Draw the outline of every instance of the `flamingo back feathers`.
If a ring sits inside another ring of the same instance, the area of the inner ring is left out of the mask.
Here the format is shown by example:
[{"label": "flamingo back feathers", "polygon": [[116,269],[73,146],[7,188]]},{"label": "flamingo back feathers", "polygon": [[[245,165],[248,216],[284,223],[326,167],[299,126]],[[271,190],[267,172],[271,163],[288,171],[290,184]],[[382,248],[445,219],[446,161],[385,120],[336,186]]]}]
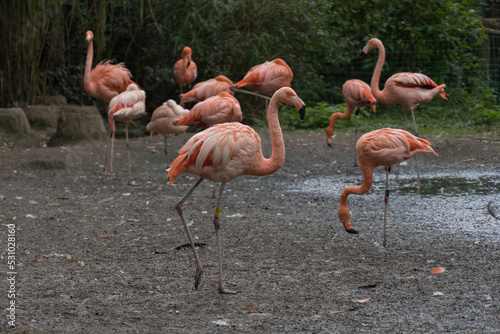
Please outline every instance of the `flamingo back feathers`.
[{"label": "flamingo back feathers", "polygon": [[252,128],[237,122],[217,124],[205,130],[194,135],[188,141],[179,151],[179,155],[172,163],[167,175],[169,179],[169,184],[172,184],[178,175],[185,172],[201,176],[216,182],[227,182],[240,175],[252,158],[261,148],[260,138]]}]

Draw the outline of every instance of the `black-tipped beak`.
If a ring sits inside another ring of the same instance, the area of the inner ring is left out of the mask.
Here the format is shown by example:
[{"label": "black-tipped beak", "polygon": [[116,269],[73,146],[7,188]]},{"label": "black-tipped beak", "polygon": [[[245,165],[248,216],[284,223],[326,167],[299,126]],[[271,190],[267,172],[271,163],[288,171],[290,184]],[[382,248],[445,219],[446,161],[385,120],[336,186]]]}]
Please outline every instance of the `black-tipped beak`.
[{"label": "black-tipped beak", "polygon": [[351,229],[345,231],[352,234],[359,234],[359,232],[358,231],[351,228]]},{"label": "black-tipped beak", "polygon": [[235,91],[236,87],[237,89],[236,84],[235,86],[234,84],[230,86],[230,90]]},{"label": "black-tipped beak", "polygon": [[360,49],[360,54],[364,57],[362,58],[366,59],[368,55],[366,55],[368,54],[364,52],[363,49]]},{"label": "black-tipped beak", "polygon": [[334,148],[333,147],[331,143],[327,143],[327,144],[330,148]]},{"label": "black-tipped beak", "polygon": [[299,111],[300,117],[303,122],[305,115],[305,105],[303,105]]}]

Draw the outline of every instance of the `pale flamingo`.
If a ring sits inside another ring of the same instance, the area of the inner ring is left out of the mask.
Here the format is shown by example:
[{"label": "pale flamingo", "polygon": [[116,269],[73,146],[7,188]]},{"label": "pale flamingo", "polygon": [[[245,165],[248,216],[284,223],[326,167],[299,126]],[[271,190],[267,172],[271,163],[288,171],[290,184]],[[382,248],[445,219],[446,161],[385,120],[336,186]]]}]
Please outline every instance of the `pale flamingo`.
[{"label": "pale flamingo", "polygon": [[[126,91],[121,93],[112,99],[109,104],[108,118],[110,119],[110,126],[112,130],[112,136],[114,139],[115,129],[115,121],[119,121],[125,124],[126,143],[128,158],[128,185],[136,185],[136,181],[131,181],[130,172],[130,150],[128,134],[128,128],[129,122],[142,116],[147,114],[145,111],[145,101],[146,95],[145,91],[140,89],[136,84],[132,84],[127,87]],[[111,149],[110,168],[112,172],[113,150],[113,140],[112,142]]]},{"label": "pale flamingo", "polygon": [[189,110],[183,108],[179,105],[173,100],[169,99],[168,101],[164,103],[156,109],[153,113],[151,117],[151,121],[147,125],[146,129],[153,135],[155,133],[163,135],[164,139],[164,151],[168,167],[167,135],[172,134],[177,135],[183,133],[187,130],[189,126],[185,126],[179,125],[180,126],[173,125],[173,121],[174,121],[183,116],[188,114]]},{"label": "pale flamingo", "polygon": [[176,209],[180,217],[185,229],[194,254],[197,266],[195,278],[195,288],[198,288],[203,271],[201,263],[183,214],[183,204],[201,182],[206,179],[221,183],[218,200],[213,221],[215,227],[219,262],[219,293],[236,293],[223,287],[222,256],[220,238],[220,223],[219,218],[221,210],[221,200],[224,190],[225,184],[240,175],[254,175],[259,176],[272,174],[283,165],[285,158],[285,147],[277,113],[279,103],[284,103],[295,106],[299,111],[301,119],[304,119],[305,105],[291,88],[282,88],[276,92],[271,99],[268,112],[272,143],[272,155],[268,160],[262,155],[261,140],[257,133],[250,127],[237,122],[217,124],[193,136],[179,151],[179,155],[173,162],[168,172],[169,184],[172,184],[177,176],[182,173],[187,173],[201,176],[196,183],[176,205]]},{"label": "pale flamingo", "polygon": [[189,46],[185,46],[182,51],[181,58],[174,65],[173,73],[175,78],[181,89],[181,93],[184,86],[190,85],[197,77],[197,66],[195,62],[191,60],[192,54],[192,50]]},{"label": "pale flamingo", "polygon": [[224,91],[234,96],[234,92],[229,87],[234,84],[232,81],[223,75],[220,75],[215,78],[205,81],[197,83],[191,90],[184,94],[180,94],[180,105],[184,107],[186,103],[203,101],[208,98],[214,96],[223,91]]},{"label": "pale flamingo", "polygon": [[447,93],[444,92],[445,84],[438,85],[427,76],[421,73],[413,73],[405,72],[394,74],[386,80],[383,91],[379,90],[379,81],[381,73],[385,60],[385,49],[383,44],[377,37],[369,40],[362,51],[366,54],[371,50],[378,49],[379,53],[378,60],[375,67],[371,81],[371,90],[377,101],[386,104],[397,104],[403,107],[405,115],[405,128],[407,128],[406,123],[406,114],[407,110],[411,111],[416,136],[418,136],[418,132],[414,114],[414,108],[419,105],[429,103],[438,94],[446,100]]},{"label": "pale flamingo", "polygon": [[[107,104],[113,98],[126,90],[129,85],[134,83],[131,79],[132,76],[130,71],[125,67],[124,63],[114,64],[109,64],[110,60],[101,61],[92,71],[93,49],[93,38],[94,36],[92,31],[86,31],[86,38],[88,47],[84,73],[84,89],[87,94],[93,97],[101,99]],[[107,154],[106,152],[104,166],[100,173],[105,174],[113,174],[112,169],[108,170],[107,167]],[[112,137],[110,132],[110,141]],[[108,129],[111,133],[111,128]]]},{"label": "pale flamingo", "polygon": [[417,137],[402,129],[398,129],[384,128],[367,133],[360,137],[357,143],[356,148],[359,161],[359,167],[363,175],[363,184],[359,187],[349,187],[344,189],[341,194],[338,216],[344,227],[347,232],[357,234],[358,232],[351,227],[350,212],[347,203],[347,197],[351,194],[362,195],[369,191],[373,182],[373,169],[378,166],[384,166],[386,173],[386,184],[383,235],[383,245],[386,246],[386,222],[387,206],[389,198],[388,175],[391,165],[401,162],[410,158],[421,152],[431,152],[438,155],[431,147],[431,144],[426,140]]},{"label": "pale flamingo", "polygon": [[242,117],[241,106],[236,98],[227,92],[220,92],[220,93],[194,105],[188,114],[174,121],[173,124],[178,126],[181,125],[189,125],[199,127],[204,129],[213,125],[228,122],[242,122]]},{"label": "pale flamingo", "polygon": [[[343,95],[347,105],[347,109],[345,113],[334,113],[331,115],[329,125],[326,130],[327,142],[328,147],[332,147],[331,140],[334,133],[335,119],[349,119],[355,109],[354,117],[355,127],[354,145],[356,145],[357,139],[357,120],[356,118],[361,107],[370,106],[375,113],[376,109],[376,101],[371,92],[370,86],[361,80],[356,79],[352,79],[345,82],[342,88]],[[357,157],[355,151],[355,159],[354,166],[357,167]]]}]

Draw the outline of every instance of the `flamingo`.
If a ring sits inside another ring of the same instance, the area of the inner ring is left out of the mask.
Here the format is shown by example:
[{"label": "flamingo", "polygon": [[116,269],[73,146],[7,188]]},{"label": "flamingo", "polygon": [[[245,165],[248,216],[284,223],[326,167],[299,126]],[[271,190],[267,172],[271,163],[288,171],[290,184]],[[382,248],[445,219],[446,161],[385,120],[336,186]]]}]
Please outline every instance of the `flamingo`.
[{"label": "flamingo", "polygon": [[[174,121],[173,124],[177,126],[182,125],[190,125],[199,127],[205,129],[213,125],[228,122],[242,122],[242,114],[240,105],[237,99],[227,92],[220,92],[220,93],[201,102],[195,105],[188,114]],[[216,198],[216,187],[214,182],[212,197]]]},{"label": "flamingo", "polygon": [[371,38],[362,50],[366,55],[371,50],[378,49],[379,53],[378,59],[375,67],[371,81],[371,89],[373,94],[378,101],[385,104],[398,104],[402,106],[405,113],[405,128],[407,128],[406,123],[406,114],[407,110],[411,111],[416,136],[418,136],[418,132],[414,114],[414,108],[419,105],[429,103],[438,93],[445,101],[448,94],[444,92],[445,84],[438,85],[427,76],[421,73],[413,73],[405,72],[394,74],[386,80],[384,88],[381,92],[379,88],[379,81],[381,73],[385,60],[385,49],[383,44],[378,38]]},{"label": "flamingo", "polygon": [[372,131],[361,136],[357,143],[356,148],[359,161],[359,167],[363,175],[363,184],[359,187],[348,187],[343,190],[341,194],[338,216],[346,231],[350,233],[357,234],[358,232],[351,227],[350,212],[347,203],[347,197],[351,194],[362,195],[369,191],[373,182],[373,169],[378,166],[384,166],[386,173],[386,184],[383,235],[383,246],[386,247],[386,222],[387,206],[389,198],[388,175],[391,165],[404,161],[422,152],[431,152],[438,155],[431,147],[431,144],[426,140],[417,137],[402,129],[383,128],[378,130]]},{"label": "flamingo", "polygon": [[[283,87],[290,87],[293,79],[293,73],[291,69],[283,59],[277,58],[272,61],[268,61],[253,67],[248,71],[244,78],[233,85],[234,89],[237,89],[246,86],[265,95],[273,94],[279,89]],[[245,92],[247,91],[236,90],[241,92]]]},{"label": "flamingo", "polygon": [[[130,84],[135,84],[131,79],[132,75],[130,71],[125,67],[124,63],[114,64],[110,64],[108,59],[98,63],[95,68],[91,71],[93,56],[93,38],[94,36],[92,31],[86,31],[86,38],[88,45],[87,55],[85,64],[84,79],[84,89],[87,94],[93,97],[101,99],[107,104],[115,97],[119,94],[125,91]],[[105,156],[104,168],[98,173],[111,175],[114,174],[111,168],[108,172],[107,165],[107,153]],[[109,128],[111,142],[115,135],[111,136],[111,128]]]},{"label": "flamingo", "polygon": [[[140,89],[136,84],[132,84],[127,87],[126,91],[121,93],[112,99],[109,104],[108,118],[110,119],[110,126],[113,139],[115,132],[115,121],[119,121],[125,124],[126,143],[128,158],[128,185],[137,185],[135,181],[131,181],[130,172],[130,153],[128,133],[128,128],[129,122],[135,119],[147,114],[145,111],[145,101],[146,95],[145,91]],[[112,172],[113,148],[113,143],[111,146],[111,159],[110,168]]]},{"label": "flamingo", "polygon": [[174,65],[173,73],[175,78],[181,89],[181,93],[184,86],[190,85],[197,77],[197,66],[195,62],[191,58],[192,54],[192,50],[189,46],[185,46],[182,51],[181,58]]},{"label": "flamingo", "polygon": [[275,92],[270,102],[268,113],[269,117],[269,126],[271,130],[272,148],[272,156],[267,160],[262,153],[261,140],[257,133],[250,127],[237,122],[224,123],[215,125],[194,135],[179,151],[179,155],[173,162],[167,174],[169,185],[173,183],[178,175],[182,173],[186,173],[201,176],[195,184],[177,204],[175,208],[179,215],[185,229],[194,254],[197,266],[195,277],[195,286],[197,290],[201,279],[203,269],[191,235],[183,214],[183,204],[201,182],[206,179],[221,183],[217,204],[213,221],[215,229],[218,253],[219,281],[219,293],[237,293],[223,287],[222,255],[220,239],[220,223],[219,218],[221,210],[221,200],[226,183],[241,175],[251,175],[260,176],[272,174],[283,165],[285,158],[285,147],[277,113],[279,103],[284,103],[295,106],[299,111],[302,120],[305,116],[305,105],[292,89],[285,87]]},{"label": "flamingo", "polygon": [[[331,141],[334,131],[335,119],[348,119],[356,108],[354,116],[355,126],[355,140],[354,145],[356,145],[357,139],[357,122],[356,117],[358,114],[361,107],[370,106],[375,113],[376,109],[376,101],[371,92],[370,86],[361,80],[356,79],[352,79],[345,82],[342,88],[343,95],[347,105],[347,109],[345,113],[334,113],[331,115],[329,125],[326,130],[327,142],[328,147],[332,147]],[[355,158],[354,167],[357,167],[357,157],[355,152]]]},{"label": "flamingo", "polygon": [[183,106],[187,103],[192,102],[196,102],[203,101],[209,97],[214,96],[223,91],[224,91],[234,96],[234,92],[229,88],[234,83],[229,79],[221,74],[215,78],[205,81],[197,83],[191,90],[184,94],[180,94],[180,105]]},{"label": "flamingo", "polygon": [[189,113],[189,110],[185,109],[179,106],[174,100],[170,99],[154,111],[151,117],[151,121],[147,125],[146,129],[150,132],[152,136],[154,132],[155,133],[162,134],[164,138],[164,152],[167,159],[167,166],[168,164],[167,135],[170,134],[175,134],[175,135],[183,133],[187,130],[189,126],[183,126],[181,125],[177,126],[173,125],[173,121]]},{"label": "flamingo", "polygon": [[237,99],[227,92],[221,92],[214,96],[210,97],[203,101],[198,103],[192,108],[188,114],[174,121],[173,124],[177,126],[182,125],[187,125],[196,126],[205,129],[215,124],[218,124],[226,122],[242,122],[242,114],[240,105]]}]

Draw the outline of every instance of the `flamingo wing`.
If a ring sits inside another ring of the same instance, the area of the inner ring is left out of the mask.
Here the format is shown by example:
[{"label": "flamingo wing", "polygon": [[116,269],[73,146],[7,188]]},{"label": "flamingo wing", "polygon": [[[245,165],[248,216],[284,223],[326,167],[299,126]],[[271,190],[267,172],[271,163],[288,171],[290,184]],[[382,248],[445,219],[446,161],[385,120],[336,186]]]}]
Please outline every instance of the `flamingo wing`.
[{"label": "flamingo wing", "polygon": [[108,60],[99,63],[91,72],[91,81],[97,85],[99,91],[101,91],[101,94],[109,96],[110,94],[115,95],[124,92],[129,85],[134,83],[131,79],[132,75],[130,71],[125,67],[124,63],[114,64],[110,64]]},{"label": "flamingo wing", "polygon": [[228,182],[237,176],[242,175],[246,167],[252,160],[256,153],[260,152],[261,144],[260,138],[256,132],[250,127],[237,122],[229,122],[215,125],[194,135],[188,141],[179,151],[179,155],[172,163],[167,175],[169,179],[169,184],[172,184],[177,176],[184,172],[197,175],[215,182]]},{"label": "flamingo wing", "polygon": [[371,105],[372,108],[375,112],[375,106],[376,100],[372,93],[369,85],[362,81],[357,79],[352,79],[345,82],[342,88],[343,95],[346,102],[348,104],[355,108],[360,108],[367,105]]}]

